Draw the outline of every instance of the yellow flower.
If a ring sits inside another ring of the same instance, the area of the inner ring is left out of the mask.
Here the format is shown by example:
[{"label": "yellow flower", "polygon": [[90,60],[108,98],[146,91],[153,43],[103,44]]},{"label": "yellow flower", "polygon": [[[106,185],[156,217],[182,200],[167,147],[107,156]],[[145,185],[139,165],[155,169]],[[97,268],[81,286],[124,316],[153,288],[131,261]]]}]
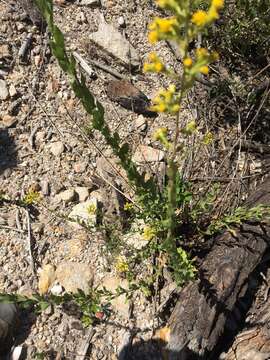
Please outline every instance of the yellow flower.
[{"label": "yellow flower", "polygon": [[183,61],[184,66],[188,68],[190,68],[192,65],[192,59],[190,58],[185,58]]},{"label": "yellow flower", "polygon": [[127,262],[125,257],[123,256],[119,256],[117,259],[117,261],[115,265],[115,268],[117,272],[121,274],[121,273],[125,273],[128,272],[129,268],[129,266]]},{"label": "yellow flower", "polygon": [[162,138],[167,136],[167,129],[165,128],[161,128],[157,129],[153,135],[153,139],[156,141],[160,140]]},{"label": "yellow flower", "polygon": [[151,31],[148,35],[148,39],[151,44],[155,44],[159,39],[159,37],[157,31]]},{"label": "yellow flower", "polygon": [[218,19],[219,17],[219,15],[215,7],[211,7],[208,12],[208,21],[210,22]]},{"label": "yellow flower", "polygon": [[192,16],[192,17],[191,21],[196,25],[199,27],[201,27],[208,23],[208,16],[207,12],[202,10],[197,10]]},{"label": "yellow flower", "polygon": [[158,60],[158,58],[155,52],[151,52],[148,57],[151,62],[154,62]]},{"label": "yellow flower", "polygon": [[174,94],[176,90],[176,86],[174,84],[170,84],[168,88],[168,91],[173,94]]},{"label": "yellow flower", "polygon": [[129,202],[125,203],[124,208],[125,211],[129,211],[133,209],[134,207],[135,206],[131,203],[127,203]]},{"label": "yellow flower", "polygon": [[204,65],[206,66],[201,66],[199,70],[202,74],[207,75],[209,73],[209,69],[208,66]]},{"label": "yellow flower", "polygon": [[164,70],[164,66],[161,62],[157,62],[154,64],[154,68],[156,72],[162,72],[160,71]]},{"label": "yellow flower", "polygon": [[224,0],[213,0],[212,2],[212,6],[216,8],[216,9],[220,9],[224,7]]},{"label": "yellow flower", "polygon": [[204,136],[202,142],[204,143],[202,144],[208,145],[212,143],[214,139],[213,134],[211,132],[207,132]]},{"label": "yellow flower", "polygon": [[200,58],[208,56],[209,53],[208,53],[207,49],[203,48],[199,48],[196,50],[196,54],[198,58]]},{"label": "yellow flower", "polygon": [[177,22],[175,18],[171,18],[163,19],[157,18],[155,21],[158,26],[159,31],[163,33],[168,33],[173,31],[174,29],[174,24],[175,26]]},{"label": "yellow flower", "polygon": [[146,63],[144,63],[143,67],[143,71],[146,72],[153,70],[152,69],[152,64]]},{"label": "yellow flower", "polygon": [[178,104],[176,104],[172,106],[172,111],[173,113],[177,113],[180,109],[180,105]]},{"label": "yellow flower", "polygon": [[143,236],[144,240],[150,241],[151,240],[156,236],[156,231],[153,227],[149,226],[145,226],[143,232]]},{"label": "yellow flower", "polygon": [[165,112],[166,108],[165,104],[163,103],[159,103],[161,104],[158,104],[152,107],[154,110],[154,111],[161,112],[161,113]]}]

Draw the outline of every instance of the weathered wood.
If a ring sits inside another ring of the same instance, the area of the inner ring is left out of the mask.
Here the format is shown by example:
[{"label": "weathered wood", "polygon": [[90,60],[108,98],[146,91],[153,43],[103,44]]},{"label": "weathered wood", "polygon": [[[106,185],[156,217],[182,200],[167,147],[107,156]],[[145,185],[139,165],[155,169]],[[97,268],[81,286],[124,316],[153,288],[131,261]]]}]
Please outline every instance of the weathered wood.
[{"label": "weathered wood", "polygon": [[[270,224],[261,224],[253,222],[235,228],[235,235],[227,231],[217,237],[215,244],[199,270],[199,279],[183,288],[180,293],[178,301],[168,323],[170,330],[170,335],[167,347],[170,359],[177,359],[182,360],[191,359],[191,354],[198,355],[205,355],[213,349],[223,332],[227,317],[238,299],[246,293],[248,277],[260,262],[270,242]],[[251,195],[245,205],[252,207],[259,204],[270,205],[270,178],[268,178],[261,187]]]},{"label": "weathered wood", "polygon": [[270,269],[268,269],[267,275],[262,285],[257,292],[256,297],[246,319],[246,324],[244,330],[239,333],[234,340],[234,341],[227,353],[220,356],[220,360],[262,360],[270,358],[270,295],[269,291],[270,287]]}]

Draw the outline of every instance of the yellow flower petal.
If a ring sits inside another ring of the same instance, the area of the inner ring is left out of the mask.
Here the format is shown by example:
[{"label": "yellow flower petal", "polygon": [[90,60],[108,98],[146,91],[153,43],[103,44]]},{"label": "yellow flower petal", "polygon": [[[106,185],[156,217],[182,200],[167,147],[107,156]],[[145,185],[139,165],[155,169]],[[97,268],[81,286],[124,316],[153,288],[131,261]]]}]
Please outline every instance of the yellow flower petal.
[{"label": "yellow flower petal", "polygon": [[192,59],[190,58],[185,58],[183,61],[184,66],[188,68],[190,68],[192,65]]},{"label": "yellow flower petal", "polygon": [[208,16],[207,12],[202,10],[197,10],[192,16],[192,17],[191,21],[196,25],[199,27],[201,27],[205,25],[208,21]]},{"label": "yellow flower petal", "polygon": [[202,74],[207,75],[209,73],[209,69],[208,66],[204,65],[206,66],[199,67],[201,68],[199,69]]}]

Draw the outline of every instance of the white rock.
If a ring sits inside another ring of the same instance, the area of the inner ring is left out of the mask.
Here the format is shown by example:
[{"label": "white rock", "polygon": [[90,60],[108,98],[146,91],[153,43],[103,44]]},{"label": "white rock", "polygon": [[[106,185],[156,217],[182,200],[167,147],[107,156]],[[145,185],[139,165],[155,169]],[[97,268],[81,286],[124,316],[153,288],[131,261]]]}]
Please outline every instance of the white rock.
[{"label": "white rock", "polygon": [[140,131],[145,131],[147,127],[147,122],[143,115],[139,115],[137,119],[134,122],[135,128]]},{"label": "white rock", "polygon": [[59,284],[55,284],[55,286],[54,284],[50,290],[51,293],[56,296],[60,296],[63,292],[64,291],[62,286]]},{"label": "white rock", "polygon": [[126,25],[125,20],[123,16],[120,16],[118,19],[118,25],[121,27],[125,27]]},{"label": "white rock", "polygon": [[1,79],[0,80],[0,98],[1,100],[5,100],[9,97],[9,93],[6,81]]},{"label": "white rock", "polygon": [[89,189],[86,187],[77,187],[76,186],[75,191],[78,195],[80,203],[81,202],[85,202],[89,195]]},{"label": "white rock", "polygon": [[69,223],[76,228],[80,228],[80,223],[84,224],[87,226],[95,226],[97,221],[97,211],[98,203],[96,198],[92,198],[82,203],[80,203],[74,206],[70,214],[69,213],[69,218],[73,220],[73,221]]},{"label": "white rock", "polygon": [[102,20],[99,25],[98,31],[90,35],[90,39],[114,57],[118,59],[127,67],[131,66],[138,67],[140,63],[140,58],[136,50],[120,32],[115,28],[111,25]]},{"label": "white rock", "polygon": [[14,85],[12,83],[9,88],[9,94],[12,98],[13,97],[17,94],[17,91]]},{"label": "white rock", "polygon": [[78,5],[85,6],[93,7],[97,7],[101,6],[100,0],[77,0]]},{"label": "white rock", "polygon": [[164,158],[164,151],[150,147],[150,146],[143,145],[139,145],[136,150],[135,153],[132,158],[134,162],[138,163],[155,162],[162,161]]},{"label": "white rock", "polygon": [[51,143],[49,147],[51,152],[54,156],[58,156],[62,154],[63,153],[65,149],[64,144],[60,141],[57,142]]}]

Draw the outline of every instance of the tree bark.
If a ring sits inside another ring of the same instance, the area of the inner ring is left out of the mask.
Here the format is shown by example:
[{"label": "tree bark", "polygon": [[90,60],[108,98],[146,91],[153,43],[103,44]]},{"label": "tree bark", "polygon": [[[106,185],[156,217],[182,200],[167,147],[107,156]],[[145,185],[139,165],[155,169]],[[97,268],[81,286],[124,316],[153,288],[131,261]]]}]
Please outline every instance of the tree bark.
[{"label": "tree bark", "polygon": [[[260,262],[270,242],[270,221],[260,222],[246,223],[234,229],[236,234],[226,231],[217,238],[215,244],[199,270],[199,279],[183,288],[181,292],[177,303],[168,323],[170,335],[167,347],[169,359],[190,360],[194,356],[204,356],[210,353],[217,343],[224,330],[226,320],[237,300],[245,294],[247,287],[247,279]],[[247,199],[246,207],[253,207],[259,204],[270,205],[270,177]]]}]

